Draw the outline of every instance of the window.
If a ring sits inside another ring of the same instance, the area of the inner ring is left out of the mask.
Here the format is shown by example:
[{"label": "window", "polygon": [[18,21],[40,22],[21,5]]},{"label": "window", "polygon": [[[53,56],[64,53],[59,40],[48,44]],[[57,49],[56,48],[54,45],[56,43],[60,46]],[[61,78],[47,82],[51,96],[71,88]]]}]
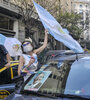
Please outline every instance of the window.
[{"label": "window", "polygon": [[74,4],[74,9],[76,6],[76,4]]},{"label": "window", "polygon": [[86,39],[89,40],[89,36],[88,34]]},{"label": "window", "polygon": [[14,21],[13,20],[6,17],[0,16],[0,28],[11,30],[13,30],[13,25]]},{"label": "window", "polygon": [[79,13],[81,16],[83,20],[83,10],[80,10]]},{"label": "window", "polygon": [[86,10],[86,16],[90,15],[89,14],[89,12],[90,11]]},{"label": "window", "polygon": [[86,9],[88,6],[89,5],[86,5]]},{"label": "window", "polygon": [[84,6],[80,5],[80,9],[81,8]]},{"label": "window", "polygon": [[79,10],[79,14],[82,14],[83,12],[83,10]]}]

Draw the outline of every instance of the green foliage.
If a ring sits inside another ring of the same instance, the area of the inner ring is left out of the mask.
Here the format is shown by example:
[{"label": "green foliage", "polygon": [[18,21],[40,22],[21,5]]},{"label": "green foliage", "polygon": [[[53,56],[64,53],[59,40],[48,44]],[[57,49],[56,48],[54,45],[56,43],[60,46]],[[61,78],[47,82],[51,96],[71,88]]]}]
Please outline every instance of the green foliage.
[{"label": "green foliage", "polygon": [[62,11],[57,18],[58,22],[60,23],[62,27],[67,29],[73,37],[74,38],[78,40],[79,39],[81,34],[83,31],[83,30],[80,26],[80,24],[79,24],[81,20],[81,16],[78,14],[73,13],[69,14],[71,13],[67,13],[63,14]]}]

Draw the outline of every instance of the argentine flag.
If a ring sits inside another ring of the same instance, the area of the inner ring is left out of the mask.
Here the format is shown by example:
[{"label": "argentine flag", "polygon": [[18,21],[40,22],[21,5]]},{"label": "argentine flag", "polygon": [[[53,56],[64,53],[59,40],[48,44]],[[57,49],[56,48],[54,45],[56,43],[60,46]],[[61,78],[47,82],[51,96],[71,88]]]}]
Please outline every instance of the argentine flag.
[{"label": "argentine flag", "polygon": [[21,43],[18,39],[14,38],[10,38],[5,36],[1,34],[0,35],[0,44],[4,45],[8,52],[9,52],[10,56],[14,57],[17,56],[21,55],[22,53],[21,47]]},{"label": "argentine flag", "polygon": [[57,40],[61,42],[66,46],[72,50],[76,53],[80,53],[84,52],[82,48],[78,42],[71,37],[68,33],[68,31],[63,30],[63,28],[61,26],[51,14],[46,10],[35,2],[33,1],[35,7],[39,16],[42,23],[45,29],[48,29],[49,33]]}]

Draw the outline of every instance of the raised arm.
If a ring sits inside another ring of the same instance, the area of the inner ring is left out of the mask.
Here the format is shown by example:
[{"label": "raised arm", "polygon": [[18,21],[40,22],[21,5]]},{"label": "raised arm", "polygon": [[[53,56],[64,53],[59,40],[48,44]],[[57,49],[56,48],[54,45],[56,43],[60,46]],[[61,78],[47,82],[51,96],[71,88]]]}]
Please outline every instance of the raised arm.
[{"label": "raised arm", "polygon": [[46,49],[48,38],[48,30],[45,29],[45,36],[43,45],[39,48],[34,50],[33,52],[37,54],[38,54],[44,50],[45,47]]}]

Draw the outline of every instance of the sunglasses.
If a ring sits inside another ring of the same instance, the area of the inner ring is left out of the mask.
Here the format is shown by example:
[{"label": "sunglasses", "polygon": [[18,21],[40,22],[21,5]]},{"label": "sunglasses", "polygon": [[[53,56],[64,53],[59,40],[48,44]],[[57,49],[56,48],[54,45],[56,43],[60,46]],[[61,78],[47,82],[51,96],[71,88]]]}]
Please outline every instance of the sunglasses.
[{"label": "sunglasses", "polygon": [[31,43],[28,42],[26,43],[21,46],[25,46]]}]

